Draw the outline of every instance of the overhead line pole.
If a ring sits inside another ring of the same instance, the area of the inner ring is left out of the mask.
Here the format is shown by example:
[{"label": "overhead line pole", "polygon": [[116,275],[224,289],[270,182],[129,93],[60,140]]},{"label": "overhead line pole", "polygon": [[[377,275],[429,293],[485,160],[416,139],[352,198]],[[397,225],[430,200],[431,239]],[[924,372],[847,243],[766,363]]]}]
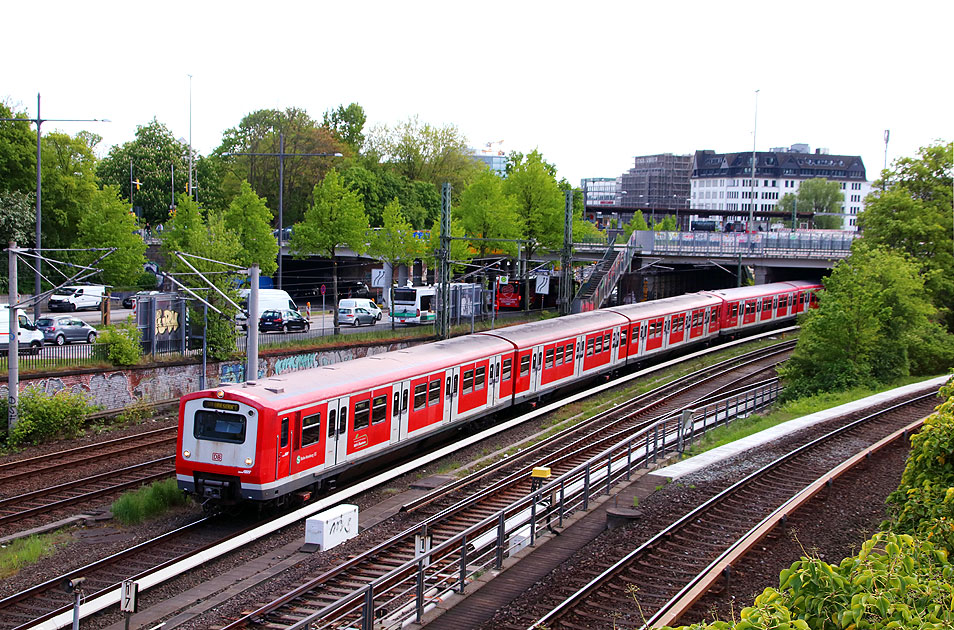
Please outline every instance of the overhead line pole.
[{"label": "overhead line pole", "polygon": [[248,152],[225,153],[222,157],[250,156],[279,157],[279,173],[280,177],[279,190],[279,208],[278,216],[279,220],[278,235],[278,246],[279,244],[277,279],[277,288],[282,289],[283,266],[282,261],[283,219],[284,160],[288,157],[343,157],[342,153],[286,153],[284,149],[284,135],[282,132],[279,137],[279,152],[264,153]]}]

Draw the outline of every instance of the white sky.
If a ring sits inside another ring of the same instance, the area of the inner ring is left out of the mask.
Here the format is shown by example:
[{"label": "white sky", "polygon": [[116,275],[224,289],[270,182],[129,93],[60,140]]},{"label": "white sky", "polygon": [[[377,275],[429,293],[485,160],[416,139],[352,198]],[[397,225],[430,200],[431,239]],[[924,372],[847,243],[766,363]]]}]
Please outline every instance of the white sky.
[{"label": "white sky", "polygon": [[870,179],[876,179],[884,160],[883,131],[890,128],[889,162],[937,139],[952,139],[951,25],[954,21],[954,3],[949,0],[740,2],[560,1],[402,2],[248,1],[66,2],[8,2],[2,13],[0,98],[35,117],[37,92],[41,93],[43,118],[109,118],[111,123],[44,123],[43,131],[91,129],[105,138],[100,152],[134,138],[135,128],[155,117],[178,137],[189,138],[189,73],[192,77],[192,145],[204,155],[219,145],[221,133],[258,108],[304,107],[318,121],[325,110],[356,101],[365,108],[369,125],[394,123],[416,114],[425,122],[456,125],[475,148],[503,139],[503,151],[539,149],[577,187],[582,177],[614,177],[633,166],[633,156],[661,152],[687,153],[706,148],[722,152],[752,150],[755,89],[759,89],[757,146],[760,151],[801,142],[839,154],[862,155]]}]

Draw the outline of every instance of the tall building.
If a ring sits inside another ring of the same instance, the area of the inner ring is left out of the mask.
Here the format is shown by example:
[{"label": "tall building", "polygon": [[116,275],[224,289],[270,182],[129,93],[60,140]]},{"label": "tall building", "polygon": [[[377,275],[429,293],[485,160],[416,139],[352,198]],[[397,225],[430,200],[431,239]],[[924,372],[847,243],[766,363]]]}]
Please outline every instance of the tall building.
[{"label": "tall building", "polygon": [[809,179],[822,178],[839,183],[843,196],[841,211],[844,215],[844,230],[857,231],[856,221],[858,213],[863,209],[863,199],[871,190],[861,156],[830,155],[827,149],[816,149],[813,153],[807,144],[794,144],[787,148],[775,148],[767,152],[755,152],[755,182],[752,178],[752,151],[720,154],[710,150],[696,150],[692,165],[690,201],[692,209],[707,210],[726,210],[725,220],[747,221],[754,193],[755,211],[774,211],[781,197],[788,193],[797,194],[800,184]]},{"label": "tall building", "polygon": [[667,153],[654,155],[636,157],[634,167],[617,178],[618,184],[619,206],[637,209],[672,210],[689,209],[690,177],[694,156]]}]

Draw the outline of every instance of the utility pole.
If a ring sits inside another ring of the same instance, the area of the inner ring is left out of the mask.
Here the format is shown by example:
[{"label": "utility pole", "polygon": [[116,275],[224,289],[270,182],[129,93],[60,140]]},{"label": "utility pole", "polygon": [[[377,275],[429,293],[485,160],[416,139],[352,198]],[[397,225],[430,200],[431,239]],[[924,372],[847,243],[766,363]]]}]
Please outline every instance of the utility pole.
[{"label": "utility pole", "polygon": [[193,181],[193,161],[192,138],[192,75],[189,73],[189,157],[189,168],[188,189],[191,200],[194,194]]},{"label": "utility pole", "polygon": [[19,386],[18,363],[19,344],[18,339],[19,326],[17,310],[14,306],[18,303],[17,286],[17,245],[15,241],[10,241],[8,250],[9,272],[9,287],[8,310],[9,321],[8,354],[8,435],[11,435],[18,420],[18,390]]},{"label": "utility pole", "polygon": [[450,298],[450,280],[451,274],[450,270],[451,230],[451,183],[444,182],[441,189],[441,223],[440,246],[438,260],[440,307],[441,311],[438,320],[438,336],[443,339],[449,336],[450,319],[448,306]]},{"label": "utility pole", "polygon": [[755,90],[755,116],[753,130],[753,146],[751,172],[751,195],[749,213],[749,218],[747,230],[751,232],[754,219],[754,214],[756,199],[756,142],[757,122],[758,100],[759,89]]},{"label": "utility pole", "polygon": [[[36,206],[35,210],[36,224],[36,245],[35,250],[37,258],[35,273],[35,295],[39,295],[41,291],[41,269],[42,265],[41,252],[41,166],[41,125],[45,122],[112,122],[108,119],[43,119],[40,114],[40,106],[41,100],[39,92],[37,98],[37,113],[36,118],[0,118],[0,121],[11,122],[33,122],[36,126],[36,142],[37,146],[36,165],[36,185],[35,198]],[[39,318],[41,313],[41,306],[38,300],[34,305],[34,319]]]},{"label": "utility pole", "polygon": [[565,191],[565,213],[564,240],[561,261],[562,272],[560,280],[559,304],[561,315],[571,314],[573,295],[572,252],[573,236],[572,232],[573,216],[573,191]]},{"label": "utility pole", "polygon": [[283,231],[283,219],[284,159],[290,157],[343,157],[342,153],[286,153],[284,149],[284,134],[280,132],[279,141],[279,153],[263,153],[247,152],[225,153],[222,157],[252,156],[279,157],[279,181],[278,236],[278,243],[279,247],[277,277],[277,288],[282,289],[283,268],[281,247],[284,236]]}]

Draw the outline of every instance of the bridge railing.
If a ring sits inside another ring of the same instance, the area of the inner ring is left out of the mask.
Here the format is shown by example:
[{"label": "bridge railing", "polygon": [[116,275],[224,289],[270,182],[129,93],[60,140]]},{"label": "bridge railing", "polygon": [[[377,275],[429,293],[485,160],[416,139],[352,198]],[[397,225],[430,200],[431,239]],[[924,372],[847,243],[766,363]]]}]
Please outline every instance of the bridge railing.
[{"label": "bridge railing", "polygon": [[718,255],[737,255],[769,257],[829,258],[836,257],[841,258],[849,256],[852,241],[860,235],[844,232],[800,232],[781,231],[775,232],[741,233],[696,232],[654,232],[651,249],[645,253],[711,256]]},{"label": "bridge railing", "polygon": [[611,245],[612,251],[618,252],[613,263],[605,275],[601,278],[600,282],[592,296],[586,298],[579,296],[573,300],[572,312],[576,313],[599,309],[615,288],[621,275],[625,272],[636,251],[639,247],[638,242],[638,233],[634,231],[622,249],[618,250]]}]

